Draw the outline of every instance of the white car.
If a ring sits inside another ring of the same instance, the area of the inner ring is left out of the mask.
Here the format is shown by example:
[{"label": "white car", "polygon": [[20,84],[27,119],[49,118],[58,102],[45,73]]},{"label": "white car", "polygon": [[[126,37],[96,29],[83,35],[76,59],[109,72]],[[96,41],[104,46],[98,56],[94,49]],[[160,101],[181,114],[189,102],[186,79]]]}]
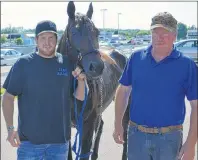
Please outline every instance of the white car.
[{"label": "white car", "polygon": [[184,54],[185,55],[191,58],[197,63],[198,61],[198,39],[188,39],[184,40],[177,42],[174,44],[177,49],[178,50]]},{"label": "white car", "polygon": [[100,41],[99,44],[100,48],[102,46],[110,46],[112,45],[108,42],[104,41]]},{"label": "white car", "polygon": [[1,65],[13,65],[17,60],[19,58],[23,55],[24,55],[24,54],[20,52],[13,49],[1,49]]}]

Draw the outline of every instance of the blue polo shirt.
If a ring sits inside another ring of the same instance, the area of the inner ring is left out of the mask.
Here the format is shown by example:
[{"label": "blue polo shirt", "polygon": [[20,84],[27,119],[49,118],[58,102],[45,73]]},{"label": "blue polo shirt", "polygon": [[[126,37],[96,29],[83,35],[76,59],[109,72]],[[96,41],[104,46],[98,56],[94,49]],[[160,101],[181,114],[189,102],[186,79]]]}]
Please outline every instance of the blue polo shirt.
[{"label": "blue polo shirt", "polygon": [[185,56],[180,52],[174,49],[171,54],[160,62],[156,62],[151,54],[152,45],[147,48],[136,51],[131,55],[129,60],[125,67],[123,74],[119,81],[122,85],[127,86],[132,85],[132,96],[130,110],[130,120],[137,123],[137,124],[144,125],[151,127],[160,127],[172,125],[178,125],[183,123],[184,121],[186,111],[185,108],[185,95],[189,101],[198,99],[197,89],[198,89],[197,67],[194,61],[189,58]]}]

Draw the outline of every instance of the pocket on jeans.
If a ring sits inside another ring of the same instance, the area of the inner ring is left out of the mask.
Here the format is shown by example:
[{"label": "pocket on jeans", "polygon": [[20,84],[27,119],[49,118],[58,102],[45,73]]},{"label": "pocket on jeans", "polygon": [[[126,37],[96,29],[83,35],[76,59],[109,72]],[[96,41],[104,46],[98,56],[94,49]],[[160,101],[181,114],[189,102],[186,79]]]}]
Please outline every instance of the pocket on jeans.
[{"label": "pocket on jeans", "polygon": [[60,155],[64,154],[63,155],[68,153],[69,147],[69,143],[64,143],[66,144],[51,144],[48,148],[47,150],[49,154],[50,153],[52,155],[62,154]]},{"label": "pocket on jeans", "polygon": [[167,145],[167,147],[170,147],[174,153],[178,153],[182,145],[183,139],[183,130],[174,130],[176,131],[172,131],[168,133],[164,134],[164,138],[165,142]]},{"label": "pocket on jeans", "polygon": [[19,147],[17,150],[18,159],[20,160],[30,158],[36,156],[35,149],[30,147],[27,147],[22,145],[20,146]]},{"label": "pocket on jeans", "polygon": [[183,130],[181,129],[179,130],[175,130],[164,134],[165,139],[169,141],[181,141],[183,138]]},{"label": "pocket on jeans", "polygon": [[137,132],[137,127],[135,126],[133,126],[129,125],[128,130],[128,136],[135,134],[136,130]]}]

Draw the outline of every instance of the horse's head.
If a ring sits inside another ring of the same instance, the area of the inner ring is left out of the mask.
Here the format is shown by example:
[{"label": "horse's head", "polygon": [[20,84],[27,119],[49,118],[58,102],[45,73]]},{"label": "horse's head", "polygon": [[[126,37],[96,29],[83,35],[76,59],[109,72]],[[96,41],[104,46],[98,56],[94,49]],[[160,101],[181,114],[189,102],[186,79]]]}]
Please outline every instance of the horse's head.
[{"label": "horse's head", "polygon": [[98,39],[99,31],[95,26],[91,19],[92,17],[93,12],[93,8],[92,3],[90,3],[89,8],[86,15],[81,14],[79,13],[75,14],[75,7],[74,3],[70,1],[67,8],[67,13],[69,18],[68,20],[68,24],[65,32],[66,32],[67,39],[66,37],[66,43],[68,52],[68,56],[73,62],[75,64],[79,65],[83,70],[89,79],[90,78],[96,78],[102,74],[104,67],[104,63],[101,59],[99,51],[99,44]]}]

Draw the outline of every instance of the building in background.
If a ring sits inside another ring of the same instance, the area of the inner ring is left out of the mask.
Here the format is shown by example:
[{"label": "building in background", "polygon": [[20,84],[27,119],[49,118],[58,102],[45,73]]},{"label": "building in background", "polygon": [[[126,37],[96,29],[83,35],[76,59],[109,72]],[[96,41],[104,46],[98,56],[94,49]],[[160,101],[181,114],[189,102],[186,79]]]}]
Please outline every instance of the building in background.
[{"label": "building in background", "polygon": [[10,34],[7,35],[8,42],[9,40],[11,44],[12,43],[16,40],[14,39],[21,38],[23,41],[23,45],[35,45],[36,44],[35,39],[35,34],[30,34],[16,33],[12,33]]},{"label": "building in background", "polygon": [[187,39],[198,39],[198,33],[197,29],[191,29],[187,31]]}]

